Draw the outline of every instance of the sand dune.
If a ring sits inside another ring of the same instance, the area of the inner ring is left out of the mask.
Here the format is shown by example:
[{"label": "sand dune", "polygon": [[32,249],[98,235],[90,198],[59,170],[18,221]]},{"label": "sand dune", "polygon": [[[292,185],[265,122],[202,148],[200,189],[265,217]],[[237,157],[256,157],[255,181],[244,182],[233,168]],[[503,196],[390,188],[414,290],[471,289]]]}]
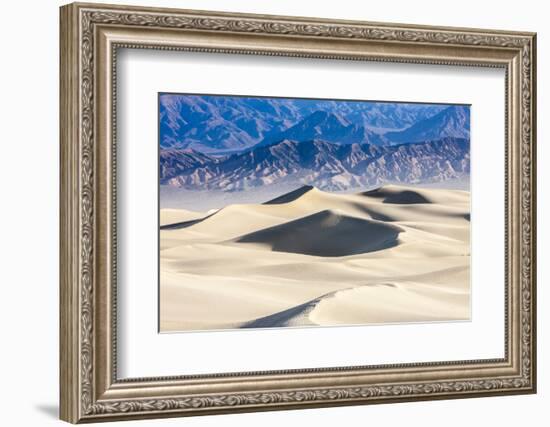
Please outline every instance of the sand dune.
[{"label": "sand dune", "polygon": [[284,204],[289,203],[301,197],[305,194],[315,189],[313,186],[305,185],[295,190],[263,203],[266,205],[279,204]]},{"label": "sand dune", "polygon": [[206,215],[200,212],[195,212],[182,209],[161,209],[159,218],[161,227],[171,224],[195,220],[202,218]]},{"label": "sand dune", "polygon": [[433,203],[442,204],[469,203],[469,191],[414,188],[414,189],[396,185],[387,185],[374,190],[361,193],[364,196],[372,198],[381,199],[383,203],[398,204],[418,204]]},{"label": "sand dune", "polygon": [[469,249],[469,191],[443,190],[390,185],[372,191],[350,194],[328,193],[306,186],[261,204],[244,204],[230,205],[215,212],[161,211],[160,306],[161,331],[174,331],[235,328],[356,324],[468,319],[470,315]]},{"label": "sand dune", "polygon": [[[402,281],[398,283],[388,282],[374,283],[336,291],[328,293],[302,304],[280,312],[244,323],[240,328],[263,328],[287,326],[321,325],[389,323],[402,322],[405,315],[409,321],[450,320],[460,320],[469,317],[469,292],[459,292],[443,287],[431,287],[423,283]],[[438,303],[434,305],[434,296],[438,298]]]},{"label": "sand dune", "polygon": [[382,222],[343,215],[331,210],[326,210],[295,220],[245,235],[234,240],[237,243],[254,243],[268,248],[273,251],[328,257],[338,257],[382,250],[396,245],[398,234],[403,231],[400,227]]}]

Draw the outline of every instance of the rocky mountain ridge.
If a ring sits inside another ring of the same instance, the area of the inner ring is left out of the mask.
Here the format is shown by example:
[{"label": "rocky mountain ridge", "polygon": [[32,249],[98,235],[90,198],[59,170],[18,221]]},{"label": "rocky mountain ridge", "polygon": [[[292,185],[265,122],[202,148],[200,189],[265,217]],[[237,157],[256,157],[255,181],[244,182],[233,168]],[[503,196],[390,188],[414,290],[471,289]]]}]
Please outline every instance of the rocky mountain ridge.
[{"label": "rocky mountain ridge", "polygon": [[287,139],[270,145],[260,145],[244,152],[222,156],[209,155],[190,149],[165,149],[160,151],[160,184],[194,190],[209,190],[240,191],[261,186],[284,183],[291,180],[329,191],[343,191],[391,182],[415,183],[444,181],[468,176],[470,169],[469,139],[447,137],[441,139],[415,143],[383,146],[363,143],[338,144],[317,139],[299,142]]},{"label": "rocky mountain ridge", "polygon": [[[347,144],[352,143],[364,143],[385,145],[396,142],[407,142],[406,135],[398,135],[403,131],[428,119],[432,119],[443,111],[466,107],[452,105],[378,102],[311,99],[202,95],[160,94],[159,99],[160,148],[190,148],[204,153],[217,154],[247,150],[258,144],[267,145],[286,139],[299,140],[321,139],[330,142]],[[435,139],[446,136],[468,137],[447,128],[447,133],[438,136],[434,134],[422,140]],[[430,123],[433,128],[445,127]],[[452,126],[452,122],[447,122],[447,127]],[[464,124],[458,121],[459,127]]]}]

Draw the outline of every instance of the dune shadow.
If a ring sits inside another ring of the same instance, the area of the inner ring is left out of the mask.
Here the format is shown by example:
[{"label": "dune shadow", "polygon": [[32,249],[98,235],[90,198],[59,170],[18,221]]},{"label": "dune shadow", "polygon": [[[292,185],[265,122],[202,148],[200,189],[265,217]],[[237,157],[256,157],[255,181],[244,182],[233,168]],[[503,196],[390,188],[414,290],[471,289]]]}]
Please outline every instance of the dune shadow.
[{"label": "dune shadow", "polygon": [[370,285],[367,285],[365,286],[382,287],[397,288],[397,285],[393,283],[388,283],[384,282],[386,283],[378,283]]},{"label": "dune shadow", "polygon": [[244,235],[233,240],[232,243],[259,243],[270,247],[272,251],[324,257],[337,257],[361,254],[390,248],[398,245],[398,234],[404,230],[397,226],[376,221],[343,215],[330,210],[325,210],[308,216]]},{"label": "dune shadow", "polygon": [[173,230],[186,228],[198,223],[202,221],[205,218],[200,219],[185,221],[177,223],[168,224],[160,226],[160,230]]},{"label": "dune shadow", "polygon": [[220,211],[217,211],[198,219],[185,221],[176,223],[162,225],[160,226],[160,230],[172,230],[183,229],[194,225],[200,223],[218,213]]},{"label": "dune shadow", "polygon": [[417,192],[409,190],[405,190],[395,194],[389,195],[382,203],[399,204],[420,204],[431,203],[431,201]]},{"label": "dune shadow", "polygon": [[296,200],[313,189],[314,187],[310,185],[305,185],[285,194],[271,200],[267,201],[263,203],[264,205],[283,204],[291,202]]},{"label": "dune shadow", "polygon": [[312,311],[318,303],[322,297],[321,297],[288,309],[244,323],[239,327],[243,329],[252,328],[267,328],[292,326],[295,322],[300,324],[301,326],[310,325],[315,325],[307,317],[308,313]]},{"label": "dune shadow", "polygon": [[397,190],[395,189],[390,189],[386,187],[380,187],[380,188],[360,193],[359,194],[364,196],[383,199],[382,203],[393,204],[420,204],[431,203],[433,202],[418,192],[412,190],[402,189]]}]

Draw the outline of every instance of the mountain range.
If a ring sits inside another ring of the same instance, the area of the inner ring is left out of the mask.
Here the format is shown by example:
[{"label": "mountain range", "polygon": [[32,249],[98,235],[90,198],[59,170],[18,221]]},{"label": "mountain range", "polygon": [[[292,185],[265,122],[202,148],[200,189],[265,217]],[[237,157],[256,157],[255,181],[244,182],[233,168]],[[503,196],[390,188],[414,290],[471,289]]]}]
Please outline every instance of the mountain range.
[{"label": "mountain range", "polygon": [[[325,100],[202,95],[161,94],[159,98],[160,131],[160,148],[191,148],[197,151],[211,154],[244,151],[258,144],[267,145],[286,139],[301,140],[310,140],[315,138],[337,143],[366,143],[378,145],[418,141],[422,130],[436,126],[446,132],[423,140],[449,136],[469,138],[469,108],[454,105]],[[401,134],[408,130],[416,140],[407,141],[408,134]],[[427,119],[438,123],[428,122],[421,126]],[[468,124],[468,128],[464,127],[464,118]]]},{"label": "mountain range", "polygon": [[370,130],[363,125],[357,125],[334,113],[319,110],[303,118],[296,124],[283,131],[274,134],[264,139],[259,145],[269,145],[283,140],[306,141],[317,139],[339,144],[366,143],[376,145],[387,145],[388,141],[378,134]]},{"label": "mountain range", "polygon": [[393,182],[415,183],[424,182],[437,182],[464,177],[469,174],[469,140],[460,138],[448,137],[440,140],[406,144],[380,146],[371,144],[336,144],[321,140],[314,140],[301,142],[286,140],[267,146],[259,146],[245,152],[222,156],[212,156],[189,149],[168,149],[160,151],[160,184],[196,190],[242,191],[251,188],[293,182],[311,185],[326,191],[341,191]]},{"label": "mountain range", "polygon": [[275,184],[306,184],[330,191],[347,190],[390,182],[414,183],[435,182],[464,177],[469,174],[470,108],[462,105],[416,104],[274,98],[256,98],[201,95],[181,95],[161,94],[160,99],[160,184],[194,190],[203,189],[235,191]]},{"label": "mountain range", "polygon": [[443,110],[431,117],[420,121],[401,131],[384,133],[384,137],[395,143],[409,143],[437,139],[445,137],[469,138],[470,132],[470,117],[469,108],[464,106],[452,106]]}]

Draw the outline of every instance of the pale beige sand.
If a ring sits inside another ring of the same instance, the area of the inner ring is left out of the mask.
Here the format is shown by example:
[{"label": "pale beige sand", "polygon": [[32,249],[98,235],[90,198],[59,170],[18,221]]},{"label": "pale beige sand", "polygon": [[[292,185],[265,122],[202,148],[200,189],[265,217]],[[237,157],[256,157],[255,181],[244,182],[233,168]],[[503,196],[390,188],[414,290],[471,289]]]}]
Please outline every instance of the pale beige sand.
[{"label": "pale beige sand", "polygon": [[351,194],[335,194],[307,188],[285,195],[269,203],[252,205],[231,205],[218,211],[202,214],[179,210],[162,210],[161,215],[161,242],[160,327],[162,332],[253,327],[268,327],[464,320],[470,319],[470,215],[469,191],[426,189],[390,185],[370,192]]}]

